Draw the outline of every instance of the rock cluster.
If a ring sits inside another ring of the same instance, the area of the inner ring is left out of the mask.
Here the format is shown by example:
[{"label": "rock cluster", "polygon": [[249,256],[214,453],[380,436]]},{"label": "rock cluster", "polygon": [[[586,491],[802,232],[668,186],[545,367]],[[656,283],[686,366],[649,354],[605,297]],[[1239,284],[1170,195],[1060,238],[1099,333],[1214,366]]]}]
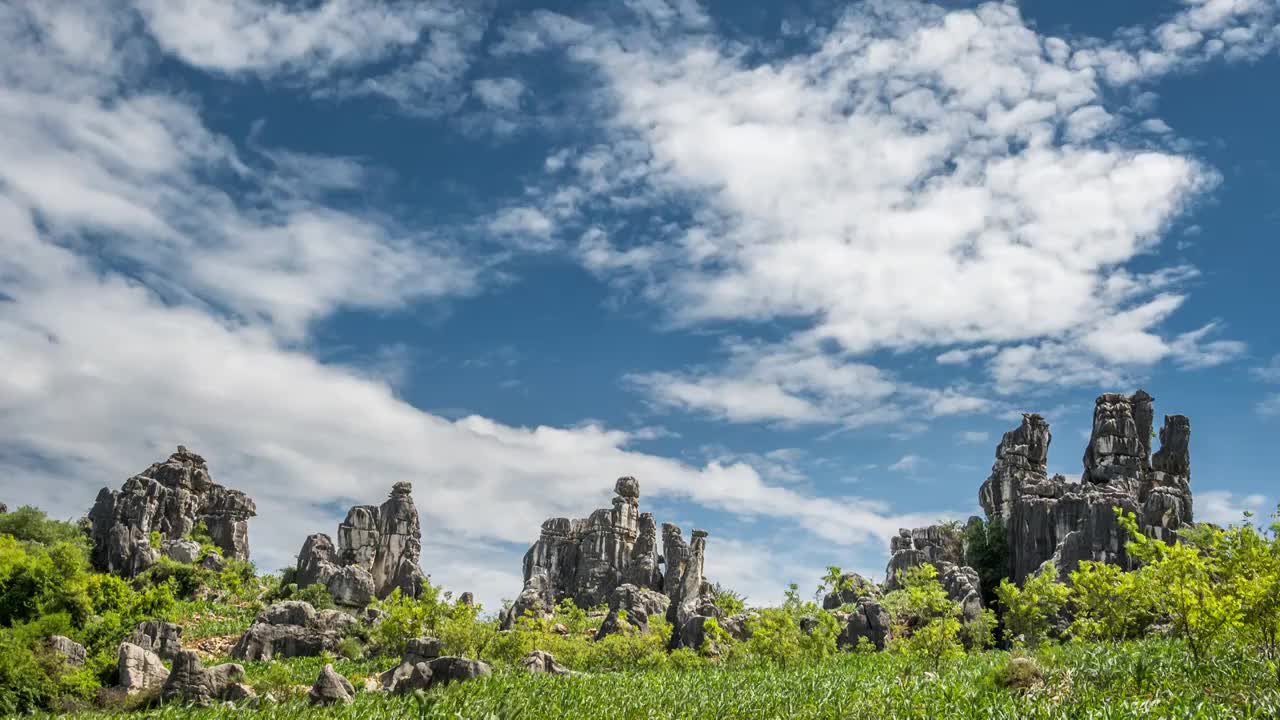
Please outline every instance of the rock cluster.
[{"label": "rock cluster", "polygon": [[278,657],[283,658],[317,656],[326,651],[332,652],[336,650],[347,628],[360,622],[354,617],[338,610],[316,611],[311,604],[301,601],[285,601],[271,606],[260,612],[253,623],[239,639],[231,651],[231,656],[239,660],[268,661]]},{"label": "rock cluster", "polygon": [[898,535],[891,538],[890,545],[891,556],[886,568],[885,579],[886,591],[900,588],[900,572],[928,563],[936,567],[943,563],[962,564],[964,551],[963,536],[957,527],[946,525],[932,525],[921,528],[909,529],[899,529]]},{"label": "rock cluster", "polygon": [[[169,458],[128,479],[119,492],[103,487],[87,517],[93,544],[92,561],[97,570],[131,577],[145,570],[163,554],[193,562],[200,547],[189,538],[197,523],[203,522],[212,540],[221,550],[224,557],[245,560],[249,557],[248,520],[257,513],[253,501],[243,493],[212,482],[205,459],[181,446]],[[158,532],[162,541],[161,548],[152,547],[150,535]]]},{"label": "rock cluster", "polygon": [[1048,423],[1040,415],[1026,414],[1020,427],[1004,435],[996,451],[996,460],[989,478],[982,486],[978,497],[989,519],[1005,524],[1010,555],[1009,577],[1018,584],[1048,561],[1053,561],[1063,578],[1085,559],[1131,567],[1125,548],[1128,537],[1113,513],[1114,506],[1135,514],[1145,534],[1170,541],[1177,530],[1192,522],[1189,449],[1190,425],[1185,415],[1166,416],[1159,434],[1161,448],[1152,456],[1153,398],[1141,389],[1133,395],[1103,394],[1095,403],[1092,433],[1084,455],[1084,471],[1079,484],[1058,475],[1047,477],[1046,464],[1051,435]]},{"label": "rock cluster", "polygon": [[163,702],[181,702],[197,705],[206,705],[222,701],[235,702],[255,697],[253,690],[243,683],[245,675],[243,667],[237,664],[228,663],[208,668],[204,667],[195,651],[184,650],[174,659],[172,669],[162,686],[160,696]]},{"label": "rock cluster", "polygon": [[182,651],[182,627],[173,623],[154,621],[147,621],[139,624],[132,634],[126,638],[125,642],[154,653],[163,659],[172,660]]},{"label": "rock cluster", "polygon": [[634,477],[621,477],[616,482],[612,509],[598,509],[585,519],[551,518],[542,524],[540,537],[526,552],[523,567],[524,587],[510,609],[502,617],[503,628],[509,628],[519,616],[549,613],[561,600],[570,599],[579,607],[588,608],[607,602],[610,610],[597,636],[601,638],[624,629],[618,611],[626,611],[626,625],[646,633],[650,618],[660,614],[673,624],[673,645],[679,647],[700,633],[702,623],[709,617],[719,617],[710,584],[705,581],[703,570],[707,532],[694,529],[690,542],[685,541],[680,528],[670,523],[663,523],[660,555],[657,523],[652,514],[639,512],[640,485]]},{"label": "rock cluster", "polygon": [[380,679],[383,691],[395,693],[405,693],[417,690],[426,690],[436,685],[465,681],[489,676],[492,671],[488,664],[481,661],[451,656],[439,656],[443,644],[435,638],[418,638],[408,642],[405,653],[399,665],[381,674]]},{"label": "rock cluster", "polygon": [[125,641],[118,648],[117,666],[118,688],[127,695],[159,689],[164,686],[170,674],[159,655],[144,647]]},{"label": "rock cluster", "polygon": [[411,495],[412,485],[407,482],[396,482],[388,499],[379,507],[364,505],[352,507],[338,529],[337,547],[328,535],[319,533],[307,537],[298,556],[296,580],[299,586],[324,585],[339,605],[361,608],[375,598],[384,598],[397,588],[406,596],[419,596],[424,576],[420,567],[421,551],[421,531],[418,513]]}]

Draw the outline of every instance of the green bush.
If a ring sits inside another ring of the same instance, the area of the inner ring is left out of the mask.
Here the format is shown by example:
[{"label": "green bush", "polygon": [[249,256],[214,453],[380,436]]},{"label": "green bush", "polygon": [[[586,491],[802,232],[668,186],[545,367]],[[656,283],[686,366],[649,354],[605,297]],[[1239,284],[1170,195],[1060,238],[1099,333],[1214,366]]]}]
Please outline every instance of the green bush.
[{"label": "green bush", "polygon": [[1046,561],[1038,572],[1026,578],[1021,588],[1004,579],[997,590],[997,596],[1004,611],[1006,638],[1011,638],[1015,646],[1036,647],[1049,637],[1067,602],[1071,592],[1069,587],[1058,582],[1057,568],[1052,561]]},{"label": "green bush", "polygon": [[11,512],[0,514],[0,535],[8,535],[19,541],[49,546],[64,542],[68,542],[88,546],[87,538],[82,528],[76,523],[49,519],[43,511],[31,506],[23,506]]}]

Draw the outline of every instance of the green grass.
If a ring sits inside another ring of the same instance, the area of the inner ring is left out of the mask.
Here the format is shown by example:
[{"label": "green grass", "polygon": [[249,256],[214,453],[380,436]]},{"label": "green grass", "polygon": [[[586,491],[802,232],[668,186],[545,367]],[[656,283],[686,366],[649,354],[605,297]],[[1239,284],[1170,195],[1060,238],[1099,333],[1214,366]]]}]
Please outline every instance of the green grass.
[{"label": "green grass", "polygon": [[[1162,640],[1112,646],[1081,644],[1047,648],[1037,656],[1045,675],[1044,684],[1028,692],[1005,689],[990,680],[1009,654],[992,651],[953,662],[934,675],[910,666],[904,658],[887,654],[845,654],[819,663],[785,668],[771,665],[716,667],[690,671],[612,672],[566,677],[529,676],[508,668],[498,668],[490,679],[440,688],[412,697],[359,692],[352,706],[329,709],[310,709],[303,694],[296,694],[276,705],[259,709],[165,707],[136,716],[198,720],[227,717],[419,718],[532,720],[569,718],[587,720],[802,718],[816,720],[856,718],[939,718],[995,720],[1169,718],[1280,718],[1280,690],[1264,663],[1246,650],[1222,650],[1210,667],[1196,669],[1180,645]],[[314,658],[275,663],[278,669],[248,665],[249,683],[261,680],[265,673],[282,673],[289,684],[309,685],[325,661]],[[390,667],[388,661],[336,661],[336,670],[350,677],[362,677]]]}]

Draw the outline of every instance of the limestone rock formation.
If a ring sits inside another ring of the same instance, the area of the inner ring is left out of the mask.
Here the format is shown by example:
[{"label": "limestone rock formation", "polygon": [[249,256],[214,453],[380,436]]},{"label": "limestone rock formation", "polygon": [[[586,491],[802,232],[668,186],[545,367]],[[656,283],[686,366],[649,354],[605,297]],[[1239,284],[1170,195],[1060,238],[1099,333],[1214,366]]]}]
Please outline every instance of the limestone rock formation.
[{"label": "limestone rock formation", "polygon": [[[849,604],[853,604],[865,597],[877,597],[880,593],[880,589],[870,580],[857,573],[844,573],[839,578],[834,589],[824,595],[822,606],[824,610],[833,610]],[[894,565],[891,559],[890,566]]]},{"label": "limestone rock formation", "polygon": [[242,660],[269,661],[277,657],[285,658],[317,656],[326,651],[334,652],[342,640],[344,629],[359,622],[354,617],[337,610],[316,611],[309,603],[298,601],[287,601],[270,606],[259,613],[254,622],[239,639],[231,652],[231,657]]},{"label": "limestone rock formation", "polygon": [[150,690],[162,688],[170,675],[159,655],[144,647],[128,642],[122,642],[118,648],[117,669],[118,682],[117,687],[127,695]]},{"label": "limestone rock formation", "polygon": [[[710,584],[704,580],[704,566],[707,531],[695,529],[691,534],[692,540],[687,547],[687,552],[684,556],[680,582],[672,587],[670,594],[671,603],[667,611],[667,620],[672,623],[673,632],[670,644],[671,649],[682,647],[701,648],[705,623],[709,619],[720,617],[721,612],[714,604],[714,596]],[[671,546],[683,553],[679,528],[664,523],[664,534],[669,538],[681,541]]]},{"label": "limestone rock formation", "polygon": [[199,543],[188,539],[179,539],[177,540],[167,540],[162,543],[161,552],[167,558],[183,564],[195,564],[200,558],[201,547]]},{"label": "limestone rock formation", "polygon": [[150,534],[157,531],[164,542],[186,540],[199,521],[204,523],[210,536],[226,558],[245,560],[249,557],[248,520],[257,513],[253,501],[244,493],[213,483],[204,458],[180,446],[168,459],[127,480],[120,491],[103,488],[88,516],[93,549],[92,556],[94,567],[100,571],[132,576],[143,571],[157,560],[160,552],[151,546]]},{"label": "limestone rock formation", "polygon": [[245,676],[243,667],[237,664],[225,664],[205,669],[195,651],[184,650],[174,659],[172,669],[161,689],[161,700],[165,702],[178,701],[198,705],[207,705],[220,701],[237,701],[255,697],[252,689],[242,683]]},{"label": "limestone rock formation", "polygon": [[355,690],[350,681],[335,671],[332,664],[327,664],[320,673],[309,692],[309,700],[311,705],[321,705],[348,704],[353,701]]},{"label": "limestone rock formation", "polygon": [[147,621],[139,624],[135,630],[126,638],[125,642],[139,647],[155,654],[164,659],[173,660],[182,650],[182,627],[173,623],[154,621]]},{"label": "limestone rock formation", "polygon": [[411,495],[412,484],[398,481],[393,487],[389,499],[379,507],[364,505],[352,507],[338,529],[337,547],[328,535],[319,533],[307,537],[298,556],[296,582],[301,586],[316,584],[325,586],[338,604],[354,607],[366,606],[374,597],[385,598],[398,587],[405,596],[418,597],[424,577],[420,567],[421,551],[421,533],[419,517]]},{"label": "limestone rock formation", "polygon": [[619,611],[625,612],[625,622],[642,634],[647,633],[649,628],[649,619],[655,617],[665,618],[671,600],[659,591],[628,584],[624,584],[615,589],[609,600],[609,611],[595,636],[597,640],[622,631]]},{"label": "limestone rock formation", "polygon": [[963,538],[958,528],[945,525],[932,525],[921,528],[899,530],[899,534],[891,539],[891,557],[886,569],[885,590],[891,591],[901,587],[899,574],[903,571],[927,563],[937,566],[944,562],[960,565],[963,561]]},{"label": "limestone rock formation", "polygon": [[431,659],[421,659],[411,663],[412,658],[407,655],[397,667],[383,673],[380,677],[383,689],[388,692],[397,693],[405,693],[417,690],[426,690],[437,685],[473,680],[491,675],[492,671],[489,665],[481,661],[451,656],[438,657]]},{"label": "limestone rock formation", "polygon": [[890,616],[876,597],[864,596],[856,601],[854,611],[849,615],[846,625],[837,639],[838,645],[843,648],[856,648],[863,637],[878,650],[883,650],[890,635]]},{"label": "limestone rock formation", "polygon": [[1047,477],[1046,462],[1051,436],[1048,423],[1038,415],[1025,415],[1021,426],[1005,435],[997,449],[991,476],[982,486],[978,497],[989,519],[1002,521],[1007,529],[1011,580],[1020,583],[1047,561],[1053,561],[1063,578],[1083,560],[1093,560],[1131,567],[1125,548],[1128,537],[1116,520],[1113,507],[1135,513],[1145,534],[1169,540],[1178,529],[1192,522],[1189,449],[1190,421],[1183,415],[1166,416],[1160,434],[1161,448],[1152,456],[1153,398],[1141,389],[1133,395],[1103,394],[1095,403],[1092,433],[1084,455],[1084,472],[1078,484],[1058,475]]},{"label": "limestone rock formation", "polygon": [[519,666],[525,671],[531,674],[568,675],[575,674],[571,670],[560,665],[551,654],[540,650],[533,650],[520,660]]},{"label": "limestone rock formation", "polygon": [[54,635],[48,638],[48,644],[51,650],[62,657],[67,664],[76,667],[84,666],[87,656],[86,647],[64,636]]}]

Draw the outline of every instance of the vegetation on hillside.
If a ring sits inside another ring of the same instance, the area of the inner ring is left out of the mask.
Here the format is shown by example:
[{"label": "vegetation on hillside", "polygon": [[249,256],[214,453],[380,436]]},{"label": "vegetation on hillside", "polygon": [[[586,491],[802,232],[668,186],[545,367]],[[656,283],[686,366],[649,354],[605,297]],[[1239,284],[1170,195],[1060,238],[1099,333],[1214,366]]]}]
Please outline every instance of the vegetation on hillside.
[{"label": "vegetation on hillside", "polygon": [[[1017,717],[1280,717],[1280,526],[1261,528],[1250,521],[1225,529],[1198,525],[1172,545],[1142,536],[1132,516],[1120,516],[1133,537],[1128,553],[1142,563],[1136,571],[1086,561],[1063,584],[1050,563],[1020,587],[1006,581],[993,584],[994,609],[966,622],[928,564],[903,573],[902,588],[881,597],[893,631],[884,653],[864,642],[842,653],[843,610],[825,611],[791,585],[780,607],[744,608],[742,595],[717,587],[719,601],[749,613],[750,638],[734,641],[720,627],[710,627],[702,648],[667,651],[672,628],[659,617],[650,617],[646,634],[634,629],[594,641],[605,611],[562,603],[551,617],[521,617],[511,631],[500,631],[493,613],[459,601],[429,582],[416,600],[395,594],[379,603],[380,623],[356,625],[333,655],[246,664],[248,683],[283,707],[239,708],[236,713],[324,715],[357,718],[410,714],[439,718],[792,717],[940,717]],[[220,572],[165,560],[131,582],[90,571],[82,529],[24,507],[0,519],[0,716],[36,712],[103,712],[104,688],[113,685],[117,644],[142,620],[170,620],[184,625],[183,643],[213,662],[225,662],[231,646],[261,608],[285,596],[327,602],[323,587],[299,588],[287,577],[255,574],[252,565],[228,561]],[[343,709],[310,711],[304,694],[324,664],[331,663],[358,688],[397,662],[409,638],[440,637],[448,654],[486,660],[496,668],[493,678],[401,697],[359,691],[355,704]],[[533,678],[518,669],[520,659],[537,648],[582,675]],[[58,633],[85,645],[89,661],[72,669],[47,647],[47,638]],[[158,717],[218,717],[232,710],[165,707],[142,711]],[[989,569],[999,572],[1001,549],[989,545],[980,549]],[[831,568],[824,587],[841,582],[839,568]],[[992,532],[969,526],[970,549],[977,531],[989,542]],[[993,650],[998,622],[1003,642]]]}]

